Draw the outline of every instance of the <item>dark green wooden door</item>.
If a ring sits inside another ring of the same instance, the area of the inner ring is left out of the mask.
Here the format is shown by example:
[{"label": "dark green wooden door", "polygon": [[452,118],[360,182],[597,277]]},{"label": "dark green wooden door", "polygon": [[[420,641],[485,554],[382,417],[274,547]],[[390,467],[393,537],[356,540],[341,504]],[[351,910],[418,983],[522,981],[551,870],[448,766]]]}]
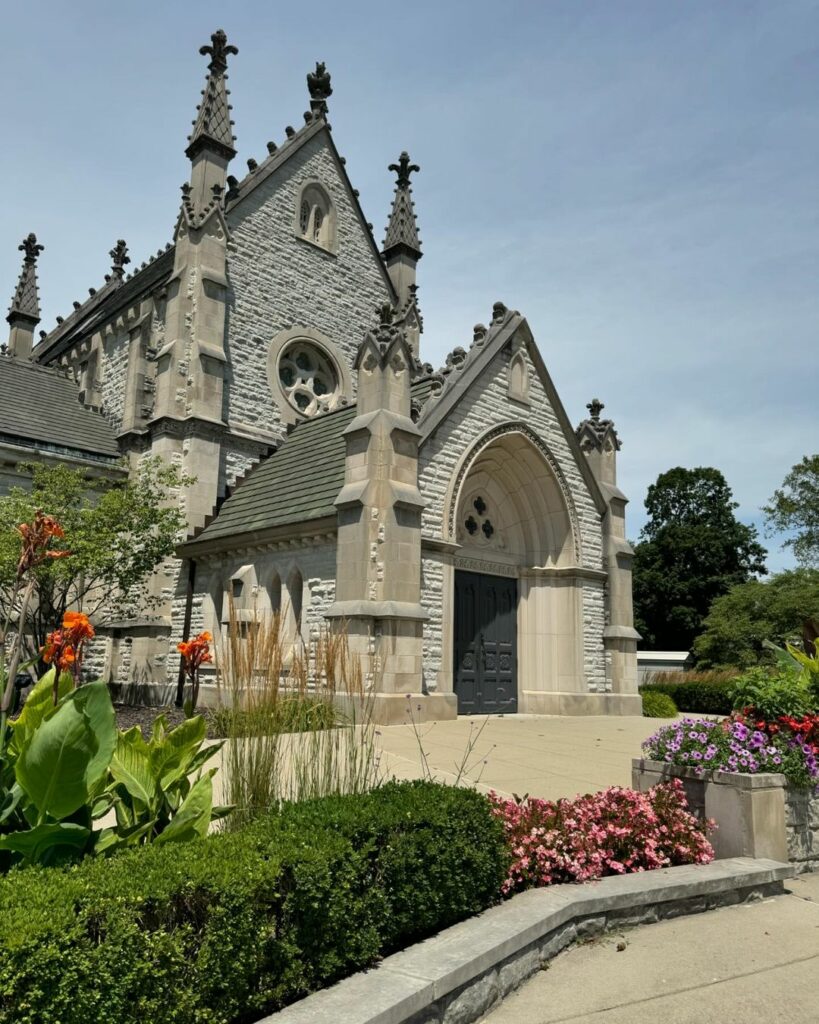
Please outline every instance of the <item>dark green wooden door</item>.
[{"label": "dark green wooden door", "polygon": [[512,713],[517,710],[516,644],[517,580],[463,571],[455,571],[454,686],[458,701],[458,712],[464,714]]}]

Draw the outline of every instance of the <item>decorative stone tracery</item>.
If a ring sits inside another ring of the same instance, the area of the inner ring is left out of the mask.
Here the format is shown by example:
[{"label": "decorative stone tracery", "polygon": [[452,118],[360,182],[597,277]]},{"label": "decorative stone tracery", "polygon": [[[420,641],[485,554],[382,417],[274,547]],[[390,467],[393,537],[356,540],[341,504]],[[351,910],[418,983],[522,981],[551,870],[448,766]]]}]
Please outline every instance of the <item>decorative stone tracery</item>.
[{"label": "decorative stone tracery", "polygon": [[570,525],[575,563],[579,565],[582,561],[582,552],[580,528],[577,513],[571,493],[562,471],[545,442],[525,424],[520,422],[510,422],[496,427],[484,434],[475,444],[462,462],[457,472],[451,489],[446,526],[448,530],[448,539],[456,539],[459,531],[457,521],[458,511],[463,495],[464,483],[480,457],[493,443],[506,436],[515,434],[522,435],[532,445],[547,464],[555,481],[568,517]]}]

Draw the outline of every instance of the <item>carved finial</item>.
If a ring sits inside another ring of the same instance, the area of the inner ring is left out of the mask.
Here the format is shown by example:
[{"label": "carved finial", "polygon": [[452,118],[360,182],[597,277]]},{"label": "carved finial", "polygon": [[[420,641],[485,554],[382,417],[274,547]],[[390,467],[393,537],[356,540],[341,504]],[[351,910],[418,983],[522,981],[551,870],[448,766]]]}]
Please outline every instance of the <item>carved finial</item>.
[{"label": "carved finial", "polygon": [[40,252],[44,251],[44,246],[38,243],[34,233],[29,233],[18,247],[19,250],[24,252],[24,262],[30,264],[35,264]]},{"label": "carved finial", "polygon": [[125,240],[119,239],[114,247],[109,253],[112,260],[111,272],[117,279],[122,279],[125,266],[131,262]]},{"label": "carved finial", "polygon": [[209,71],[218,74],[223,74],[227,69],[227,55],[237,55],[239,51],[236,46],[227,43],[227,36],[223,29],[219,29],[211,35],[211,45],[203,45],[199,51],[201,55],[210,55]]},{"label": "carved finial", "polygon": [[504,303],[500,301],[498,301],[493,304],[492,313],[492,324],[495,325],[502,323],[505,318],[508,311]]},{"label": "carved finial", "polygon": [[420,172],[420,166],[410,162],[410,158],[407,152],[403,151],[400,155],[398,163],[389,165],[388,170],[396,172],[397,176],[396,184],[399,189],[405,190],[410,187],[410,174]]},{"label": "carved finial", "polygon": [[379,315],[379,325],[382,327],[390,327],[393,323],[395,315],[395,311],[391,303],[385,302],[380,306],[378,311]]},{"label": "carved finial", "polygon": [[586,407],[589,411],[592,420],[597,421],[600,419],[600,414],[605,407],[603,403],[595,397]]},{"label": "carved finial", "polygon": [[331,78],[324,62],[316,62],[315,71],[307,74],[307,83],[310,96],[310,103],[312,112],[317,115],[326,116],[328,110],[327,99],[332,95]]},{"label": "carved finial", "polygon": [[486,326],[482,324],[476,324],[473,329],[473,344],[482,345],[487,332]]}]

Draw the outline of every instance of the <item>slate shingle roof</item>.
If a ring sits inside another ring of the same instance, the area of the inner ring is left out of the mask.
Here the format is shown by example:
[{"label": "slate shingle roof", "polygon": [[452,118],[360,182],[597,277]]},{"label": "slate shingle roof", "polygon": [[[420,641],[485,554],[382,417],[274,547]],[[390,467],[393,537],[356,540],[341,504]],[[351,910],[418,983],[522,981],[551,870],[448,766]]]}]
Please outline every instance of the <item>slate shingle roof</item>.
[{"label": "slate shingle roof", "polygon": [[27,446],[49,447],[113,461],[119,458],[120,454],[113,429],[101,414],[85,407],[80,403],[76,384],[57,370],[17,358],[1,357],[0,362],[0,440]]},{"label": "slate shingle roof", "polygon": [[[336,515],[335,500],[344,483],[346,446],[343,432],[356,415],[357,407],[352,405],[299,424],[276,451],[252,470],[246,479],[223,504],[217,516],[190,544],[206,543]],[[413,384],[412,395],[422,402],[428,398],[432,388],[432,379],[424,378]]]},{"label": "slate shingle roof", "polygon": [[300,423],[274,453],[252,470],[248,477],[223,504],[216,518],[196,537],[196,542],[210,541],[335,515],[334,502],[343,484],[346,447],[343,432],[355,416],[356,406],[352,406]]}]

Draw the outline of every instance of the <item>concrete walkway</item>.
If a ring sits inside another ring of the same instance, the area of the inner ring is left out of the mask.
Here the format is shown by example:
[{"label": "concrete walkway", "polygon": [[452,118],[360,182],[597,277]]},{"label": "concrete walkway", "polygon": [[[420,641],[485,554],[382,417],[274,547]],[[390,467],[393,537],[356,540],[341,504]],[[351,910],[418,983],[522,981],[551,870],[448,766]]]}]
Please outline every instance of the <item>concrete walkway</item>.
[{"label": "concrete walkway", "polygon": [[484,1018],[485,1024],[721,1024],[737,1021],[746,1024],[813,1024],[819,1021],[817,974],[819,967],[819,874],[811,874],[786,883],[789,894],[755,904],[733,907],[645,926],[617,935],[610,935],[562,953],[551,965]]},{"label": "concrete walkway", "polygon": [[468,718],[419,724],[416,733],[410,724],[379,728],[378,743],[382,752],[381,768],[388,774],[401,778],[418,778],[424,774],[421,750],[425,751],[429,772],[442,781],[453,782],[464,764],[464,778],[483,789],[492,789],[505,794],[527,794],[549,799],[596,791],[611,785],[631,785],[631,759],[640,756],[641,742],[668,721],[635,717],[551,717],[516,715]]}]

